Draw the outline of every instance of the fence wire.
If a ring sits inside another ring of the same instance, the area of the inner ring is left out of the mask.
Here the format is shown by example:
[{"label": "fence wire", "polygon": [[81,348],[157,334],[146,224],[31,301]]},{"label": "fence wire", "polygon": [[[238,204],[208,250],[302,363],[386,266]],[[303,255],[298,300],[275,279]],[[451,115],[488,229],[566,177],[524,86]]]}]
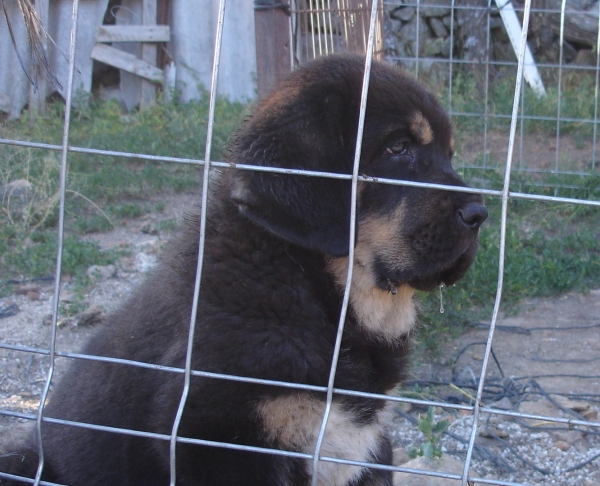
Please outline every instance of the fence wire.
[{"label": "fence wire", "polygon": [[[522,87],[525,53],[532,0],[525,0],[522,12],[522,26],[513,101],[511,114],[492,115],[488,110],[489,67],[509,66],[515,63],[488,61],[485,65],[485,107],[484,114],[449,110],[454,117],[483,117],[486,124],[484,132],[484,153],[487,142],[487,122],[492,117],[510,119],[507,154],[504,169],[502,190],[464,188],[434,184],[369,178],[358,174],[358,169],[371,61],[380,1],[372,0],[358,134],[353,174],[345,175],[310,171],[238,165],[236,169],[351,180],[352,184],[352,204],[348,274],[336,343],[327,387],[314,386],[214,373],[191,369],[192,344],[195,328],[197,305],[202,295],[200,285],[206,221],[206,203],[210,190],[210,169],[229,167],[227,163],[211,160],[211,147],[222,31],[226,2],[221,0],[219,6],[205,156],[201,159],[189,159],[71,146],[69,140],[73,99],[73,81],[76,31],[78,24],[78,0],[73,0],[71,40],[69,56],[70,63],[62,141],[61,145],[48,144],[0,138],[0,144],[56,151],[61,153],[59,214],[54,292],[52,303],[52,329],[48,349],[1,343],[0,348],[49,357],[50,364],[36,414],[0,410],[0,415],[35,421],[37,436],[41,437],[41,422],[53,423],[162,440],[170,443],[170,485],[176,485],[176,444],[196,444],[305,459],[313,463],[313,486],[317,485],[317,471],[321,461],[354,465],[458,481],[464,486],[474,484],[514,485],[521,484],[497,479],[477,477],[470,473],[473,455],[477,449],[476,440],[481,414],[519,419],[536,419],[573,427],[580,426],[600,434],[600,423],[575,417],[546,416],[485,407],[482,399],[486,383],[486,372],[489,364],[502,295],[506,244],[506,227],[509,214],[509,200],[519,199],[552,202],[600,208],[600,201],[522,192],[510,190],[511,176],[515,170],[531,170],[523,167],[512,168],[515,146],[520,143],[520,154],[524,138],[523,128],[525,120],[556,122],[556,156],[553,172],[576,173],[562,170],[559,165],[561,122],[593,124],[592,174],[594,169],[598,118],[598,74],[600,70],[600,36],[598,37],[597,64],[595,68],[596,78],[596,90],[593,119],[561,117],[561,80],[564,67],[562,54],[566,4],[565,0],[561,4],[560,59],[559,64],[539,64],[545,68],[559,68],[557,116],[525,116],[523,106],[524,95]],[[502,200],[501,210],[497,291],[473,406],[437,400],[425,400],[344,390],[333,387],[352,280],[357,191],[358,181],[370,183],[392,184],[484,194]],[[143,160],[203,166],[202,206],[200,220],[199,253],[185,369],[173,368],[129,360],[63,352],[55,349],[61,285],[67,167],[70,153],[83,153]],[[436,406],[470,413],[473,418],[462,474],[429,471],[404,467],[368,464],[350,460],[322,456],[320,449],[334,395],[356,396],[423,406]],[[191,376],[327,393],[327,401],[315,450],[310,454],[179,437],[177,433]],[[53,377],[55,360],[59,357],[78,360],[91,360],[159,370],[184,375],[185,381],[178,412],[170,435],[115,428],[44,417],[44,406]],[[18,479],[34,485],[55,485],[41,480],[44,464],[44,443],[39,439],[39,465],[35,479],[19,478],[0,472],[0,477]],[[434,61],[447,64],[450,80],[447,97],[452,108],[452,79],[454,66],[478,63],[454,58],[451,48],[449,58]],[[419,57],[419,23],[417,23],[417,48],[415,57],[395,59],[414,63],[414,70],[418,77],[420,63],[427,60]],[[330,14],[330,1],[316,0],[324,19]],[[491,3],[486,7],[458,6],[451,0],[451,11],[458,9],[491,9]],[[415,6],[418,19],[420,9],[431,5],[420,1],[402,6]],[[454,15],[451,15],[450,38],[454,37]],[[536,12],[557,12],[553,10],[532,9]],[[521,128],[520,141],[516,137],[519,124]],[[487,168],[486,159],[478,168]],[[489,51],[491,38],[488,34],[487,47]],[[587,461],[598,459],[598,454]]]}]

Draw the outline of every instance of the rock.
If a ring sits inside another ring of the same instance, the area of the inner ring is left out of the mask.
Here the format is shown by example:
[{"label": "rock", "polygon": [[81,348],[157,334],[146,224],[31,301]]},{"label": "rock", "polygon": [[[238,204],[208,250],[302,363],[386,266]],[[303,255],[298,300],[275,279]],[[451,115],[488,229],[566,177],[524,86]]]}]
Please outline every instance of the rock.
[{"label": "rock", "polygon": [[413,7],[401,7],[391,12],[391,17],[394,19],[400,20],[404,22],[410,22],[414,17],[417,10]]},{"label": "rock", "polygon": [[[400,30],[402,26],[402,21],[398,20],[394,18],[390,18],[387,22],[389,22],[390,23],[385,26],[389,29],[389,32],[395,33],[400,31]],[[390,37],[394,37],[393,35]]]},{"label": "rock", "polygon": [[97,305],[93,305],[78,315],[74,318],[73,325],[82,327],[97,324],[103,321],[103,309]]},{"label": "rock", "polygon": [[407,402],[399,402],[397,406],[401,411],[405,413],[408,413],[413,409],[413,405],[411,403]]},{"label": "rock", "polygon": [[32,300],[36,301],[40,299],[40,293],[36,291],[30,291],[26,294],[29,299]]},{"label": "rock", "polygon": [[577,53],[575,60],[574,59],[573,64],[578,65],[591,66],[595,66],[597,61],[597,57],[595,53],[594,53],[592,49],[580,49]]},{"label": "rock", "polygon": [[[412,57],[416,55],[417,51],[417,44],[419,48],[419,56],[424,56],[426,45],[429,34],[429,28],[423,18],[419,17],[415,17],[413,20],[405,24],[399,33],[401,42],[403,42],[407,51],[408,55]],[[417,43],[417,29],[419,40]],[[417,21],[418,23],[418,30],[417,27]]]},{"label": "rock", "polygon": [[136,270],[141,273],[144,273],[150,270],[156,265],[157,259],[156,255],[150,255],[146,253],[142,252],[135,255],[135,262]]},{"label": "rock", "polygon": [[584,455],[588,452],[591,447],[590,443],[586,438],[582,436],[581,438],[577,440],[573,443],[573,447],[581,454],[585,454]]},{"label": "rock", "polygon": [[0,207],[2,207],[4,211],[8,212],[11,217],[15,219],[26,219],[28,214],[34,193],[33,185],[28,181],[24,179],[18,179],[5,184],[0,184]]},{"label": "rock", "polygon": [[398,466],[402,465],[411,460],[405,448],[399,447],[393,450],[393,463],[391,464]]},{"label": "rock", "polygon": [[[453,458],[446,454],[439,460],[434,460],[424,457],[419,457],[408,462],[401,466],[412,469],[461,475],[463,471],[463,463]],[[398,472],[394,474],[394,486],[446,486],[459,485],[462,481],[446,478],[401,472]]]},{"label": "rock", "polygon": [[151,223],[146,223],[144,224],[143,224],[140,230],[142,233],[152,235],[157,235],[158,231],[155,226]]},{"label": "rock", "polygon": [[104,280],[112,278],[116,275],[116,269],[115,265],[108,265],[104,266],[96,265],[92,265],[87,270],[86,274],[89,278],[99,280]]},{"label": "rock", "polygon": [[559,448],[557,451],[557,448],[552,448],[554,449],[550,449],[546,452],[548,453],[548,457],[554,460],[556,460],[562,456],[562,452]]},{"label": "rock", "polygon": [[554,431],[553,430],[552,434],[555,440],[568,443],[569,445],[573,445],[582,438],[581,432],[573,430],[572,431],[564,430]]},{"label": "rock", "polygon": [[512,403],[508,397],[505,397],[500,400],[493,403],[488,406],[490,408],[494,408],[504,410],[513,410],[514,408],[513,404]]},{"label": "rock", "polygon": [[475,442],[476,445],[481,446],[487,448],[498,447],[502,447],[504,446],[500,442],[493,438],[480,436],[477,436]]},{"label": "rock", "polygon": [[559,441],[561,440],[557,441],[553,444],[560,450],[563,451],[563,452],[568,450],[570,447],[569,443],[568,443],[565,441]]},{"label": "rock", "polygon": [[590,405],[588,402],[580,400],[572,400],[566,397],[558,395],[552,395],[551,398],[562,407],[568,409],[581,413],[589,409]]},{"label": "rock", "polygon": [[447,28],[451,30],[454,25],[455,27],[455,23],[452,16],[450,15],[446,16],[443,16],[442,21]]},{"label": "rock", "polygon": [[432,30],[436,37],[442,38],[446,38],[448,35],[448,31],[442,20],[435,17],[429,18],[429,24]]},{"label": "rock", "polygon": [[[519,406],[519,412],[528,414],[545,416],[551,418],[559,415],[559,410],[549,401],[545,397],[537,401],[523,401]],[[538,424],[542,419],[524,419],[525,423],[532,425]],[[564,424],[556,424],[557,427],[566,427]]]},{"label": "rock", "polygon": [[598,486],[600,483],[600,470],[598,471],[596,471],[590,474],[588,478],[588,481],[590,481],[590,486]]},{"label": "rock", "polygon": [[583,417],[587,420],[594,421],[596,421],[598,417],[598,412],[592,408],[581,413]]},{"label": "rock", "polygon": [[503,439],[508,437],[509,435],[507,431],[496,427],[488,426],[483,428],[479,429],[479,434],[481,437],[494,438],[501,438]]},{"label": "rock", "polygon": [[17,295],[27,295],[31,292],[38,292],[41,290],[40,286],[34,285],[31,285],[27,286],[23,286],[16,289],[15,289],[14,293]]},{"label": "rock", "polygon": [[450,15],[451,10],[448,5],[448,0],[428,0],[427,5],[420,8],[420,15],[426,17],[444,17]]},{"label": "rock", "polygon": [[118,262],[119,269],[123,272],[132,273],[137,271],[135,259],[132,257],[128,256],[126,257],[122,257]]},{"label": "rock", "polygon": [[0,94],[0,112],[9,113],[10,113],[11,109],[11,98],[1,93]]},{"label": "rock", "polygon": [[0,185],[0,200],[2,200],[2,205],[9,206],[11,202],[25,203],[30,199],[33,192],[33,185],[28,181],[24,179],[17,179],[6,184]]}]

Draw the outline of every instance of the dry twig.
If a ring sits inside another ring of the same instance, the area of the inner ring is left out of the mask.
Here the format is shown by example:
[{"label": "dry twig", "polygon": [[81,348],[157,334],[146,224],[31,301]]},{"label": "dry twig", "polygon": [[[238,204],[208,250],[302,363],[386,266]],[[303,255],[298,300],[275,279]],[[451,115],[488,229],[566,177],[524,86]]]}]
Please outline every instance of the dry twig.
[{"label": "dry twig", "polygon": [[49,63],[47,53],[47,47],[48,41],[54,43],[42,22],[37,12],[33,3],[29,0],[16,0],[21,12],[27,33],[30,56],[30,63],[31,69],[28,69],[26,64],[19,50],[5,0],[0,0],[8,28],[11,39],[13,43],[18,60],[27,77],[35,90],[37,90],[37,81],[41,75],[43,75],[62,90],[62,87],[53,72]]}]

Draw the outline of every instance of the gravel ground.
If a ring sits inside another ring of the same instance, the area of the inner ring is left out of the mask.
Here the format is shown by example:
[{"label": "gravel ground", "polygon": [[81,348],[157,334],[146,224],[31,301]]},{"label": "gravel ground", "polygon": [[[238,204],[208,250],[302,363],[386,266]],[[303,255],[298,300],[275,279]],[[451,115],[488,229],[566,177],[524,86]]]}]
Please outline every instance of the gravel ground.
[{"label": "gravel ground", "polygon": [[[479,478],[523,484],[574,486],[600,486],[600,431],[591,434],[559,427],[554,424],[534,424],[534,430],[514,421],[498,415],[482,414],[476,440],[477,448],[473,455],[470,476]],[[437,408],[436,421],[449,419],[452,423],[440,442],[443,452],[457,460],[461,469],[446,472],[461,473],[472,428],[472,416],[451,410],[445,411]],[[417,410],[412,410],[407,414],[398,413],[394,423],[393,434],[396,450],[396,462],[401,466],[407,458],[406,451],[423,443],[425,439],[414,423],[414,418],[420,414]],[[403,417],[408,414],[413,420]],[[457,441],[451,434],[461,439]]]}]

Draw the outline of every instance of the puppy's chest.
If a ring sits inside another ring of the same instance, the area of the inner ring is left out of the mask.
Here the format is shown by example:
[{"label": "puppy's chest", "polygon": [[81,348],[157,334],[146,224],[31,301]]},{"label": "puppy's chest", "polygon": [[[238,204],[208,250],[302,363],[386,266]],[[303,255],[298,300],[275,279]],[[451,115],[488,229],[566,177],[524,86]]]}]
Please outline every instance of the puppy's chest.
[{"label": "puppy's chest", "polygon": [[[267,439],[276,447],[292,451],[314,454],[317,441],[325,409],[324,400],[302,393],[288,395],[265,399],[259,403],[257,410]],[[383,428],[389,414],[389,407],[385,407],[372,415],[371,420],[365,423],[357,420],[355,413],[334,400],[329,416],[319,456],[352,461],[367,462],[376,461],[383,433]],[[318,485],[345,486],[360,478],[364,471],[362,467],[325,461],[320,461],[317,469]],[[305,460],[305,469],[310,476],[314,474],[312,461]]]}]

